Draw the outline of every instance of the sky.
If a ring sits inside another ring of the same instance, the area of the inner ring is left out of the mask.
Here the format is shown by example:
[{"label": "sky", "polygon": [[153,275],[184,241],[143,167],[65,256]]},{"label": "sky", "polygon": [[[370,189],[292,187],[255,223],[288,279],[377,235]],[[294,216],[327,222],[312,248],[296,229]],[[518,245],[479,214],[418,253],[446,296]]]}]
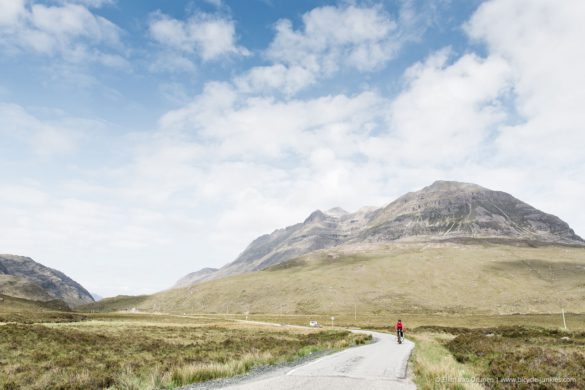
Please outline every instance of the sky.
[{"label": "sky", "polygon": [[150,293],[168,288],[181,276],[204,267],[219,267],[233,260],[255,237],[304,220],[313,210],[339,206],[351,212],[365,205],[384,206],[405,192],[417,190],[439,179],[471,182],[510,194],[569,223],[576,233],[585,236],[585,108],[585,2],[578,0],[394,0],[390,1],[224,0],[165,1],[161,0],[0,0],[0,252],[28,256],[47,266],[61,270],[94,293],[104,296]]}]

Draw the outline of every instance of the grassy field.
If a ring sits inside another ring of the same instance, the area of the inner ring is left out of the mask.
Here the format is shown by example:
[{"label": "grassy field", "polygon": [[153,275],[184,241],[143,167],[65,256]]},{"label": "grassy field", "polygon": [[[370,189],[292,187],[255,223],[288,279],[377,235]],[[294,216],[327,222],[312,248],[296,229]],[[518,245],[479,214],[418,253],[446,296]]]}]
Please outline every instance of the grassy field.
[{"label": "grassy field", "polygon": [[[563,321],[561,313],[549,314],[495,315],[449,314],[437,314],[405,313],[383,314],[376,315],[372,314],[362,314],[358,312],[356,316],[344,314],[334,314],[333,325],[337,327],[360,328],[385,331],[392,327],[398,318],[402,319],[408,332],[416,328],[432,326],[439,326],[451,328],[479,328],[503,326],[518,326],[525,325],[555,329],[563,328]],[[295,315],[291,314],[251,314],[247,316],[239,314],[221,316],[228,319],[245,319],[283,324],[308,325],[310,320],[315,320],[325,326],[331,326],[332,322],[330,314]],[[568,329],[585,331],[585,314],[566,313],[565,318]]]},{"label": "grassy field", "polygon": [[[351,315],[336,316],[331,329],[330,315],[302,315],[260,314],[248,315],[248,320],[303,325],[316,318],[323,327],[321,331],[252,325],[248,322],[240,322],[247,317],[241,314],[221,315],[202,314],[194,316],[142,313],[86,313],[74,322],[67,322],[54,310],[37,314],[36,321],[49,321],[44,323],[13,323],[0,326],[0,388],[107,388],[132,389],[170,388],[194,382],[243,373],[255,365],[270,364],[295,359],[313,351],[339,348],[366,341],[343,331],[340,327],[356,327],[384,331],[400,316],[405,323],[408,337],[417,342],[410,366],[419,389],[452,389],[511,388],[509,383],[495,387],[494,383],[484,386],[471,382],[472,378],[519,377],[545,378],[554,371],[575,379],[577,384],[585,383],[579,370],[585,372],[585,315],[567,314],[568,331],[560,330],[562,323],[561,315],[439,315],[435,314]],[[557,383],[523,388],[555,389],[580,388]],[[515,364],[506,364],[511,358]]]},{"label": "grassy field", "polygon": [[[506,245],[483,242],[474,244],[450,243],[399,243],[383,245],[342,247],[316,252],[272,269],[206,282],[184,289],[169,290],[147,297],[111,301],[112,307],[130,309],[134,307],[143,311],[161,311],[179,313],[269,313],[302,314],[323,313],[337,316],[353,314],[355,306],[361,314],[389,315],[401,312],[416,313],[471,314],[555,313],[563,308],[569,312],[585,312],[585,248],[562,246],[550,246]],[[108,310],[108,304],[103,302],[86,307],[90,309]]]},{"label": "grassy field", "polygon": [[121,315],[117,314],[97,315],[88,314],[86,321],[66,323],[26,324],[10,323],[0,326],[0,389],[45,389],[49,388],[72,389],[138,389],[171,388],[197,382],[244,373],[254,366],[290,361],[317,351],[337,349],[368,341],[365,336],[337,330],[308,330],[251,325],[209,317],[190,317],[155,315]]}]

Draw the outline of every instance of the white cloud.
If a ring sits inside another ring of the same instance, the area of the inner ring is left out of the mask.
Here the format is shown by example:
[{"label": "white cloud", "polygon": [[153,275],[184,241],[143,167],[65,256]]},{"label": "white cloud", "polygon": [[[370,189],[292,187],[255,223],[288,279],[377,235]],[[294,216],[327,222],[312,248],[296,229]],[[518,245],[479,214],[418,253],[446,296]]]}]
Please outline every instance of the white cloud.
[{"label": "white cloud", "polygon": [[[162,138],[172,145],[193,145],[190,160],[174,161],[159,161],[155,152],[150,151],[137,158],[137,162],[154,156],[156,165],[162,174],[185,172],[183,178],[173,181],[181,187],[168,187],[165,180],[156,179],[151,169],[140,170],[144,183],[150,183],[148,190],[142,189],[142,193],[156,193],[168,188],[176,194],[186,191],[194,204],[209,204],[211,208],[220,207],[209,222],[209,235],[215,245],[225,249],[226,257],[233,257],[251,239],[278,226],[290,224],[306,217],[309,210],[343,202],[345,206],[359,207],[365,198],[379,200],[380,186],[385,185],[377,180],[383,173],[379,166],[363,161],[359,147],[372,131],[383,126],[385,108],[390,103],[372,91],[349,96],[344,95],[326,96],[314,99],[282,101],[241,95],[227,83],[209,83],[203,93],[182,109],[171,111],[161,118],[161,131],[152,146],[156,151]],[[359,193],[355,191],[356,186],[363,189]]]},{"label": "white cloud", "polygon": [[48,195],[36,186],[17,184],[0,184],[0,202],[4,205],[8,205],[12,203],[21,204],[29,206],[37,206],[45,204],[48,199]]},{"label": "white cloud", "polygon": [[222,17],[204,13],[197,13],[185,21],[178,20],[158,12],[152,15],[149,27],[151,37],[164,47],[188,54],[195,54],[205,61],[214,60],[227,55],[247,55],[248,51],[244,48],[237,45],[235,24],[232,20]]},{"label": "white cloud", "polygon": [[77,152],[80,146],[85,140],[90,138],[90,134],[96,130],[103,128],[101,124],[95,121],[58,116],[51,120],[44,120],[32,114],[23,107],[15,104],[0,103],[0,134],[4,140],[15,145],[21,145],[38,157],[46,158],[69,155]]},{"label": "white cloud", "polygon": [[60,54],[65,60],[78,63],[87,61],[101,63],[107,66],[126,66],[127,62],[122,56],[107,51],[121,49],[120,34],[120,29],[110,21],[94,14],[82,5],[66,3],[59,6],[49,6],[37,3],[30,3],[19,0],[0,0],[0,46],[7,50],[25,50],[47,55]]},{"label": "white cloud", "polygon": [[182,72],[193,73],[197,68],[195,64],[191,60],[180,54],[175,53],[167,51],[168,52],[161,53],[152,63],[149,68],[153,72]]},{"label": "white cloud", "polygon": [[356,5],[352,3],[335,6],[316,7],[302,15],[302,27],[295,29],[291,20],[287,19],[279,20],[275,25],[275,36],[265,53],[266,58],[271,61],[271,65],[254,67],[234,80],[237,86],[245,93],[282,91],[286,96],[291,96],[324,78],[328,78],[340,71],[372,72],[380,69],[397,55],[402,46],[408,42],[417,40],[429,23],[423,17],[428,12],[421,9],[415,14],[414,7],[410,1],[404,1],[396,18],[388,14],[381,5]]},{"label": "white cloud", "polygon": [[269,66],[258,66],[253,68],[243,75],[237,77],[234,81],[239,90],[245,93],[270,93],[276,90],[283,91],[285,95],[289,96],[293,95],[307,86],[313,84],[316,80],[315,74],[303,67],[299,66],[294,66],[288,67],[281,64],[276,64]]},{"label": "white cloud", "polygon": [[0,29],[5,28],[11,28],[19,23],[20,19],[25,15],[25,0],[0,0]]},{"label": "white cloud", "polygon": [[392,103],[390,108],[391,142],[396,148],[392,152],[398,161],[406,164],[415,165],[425,164],[456,165],[470,156],[477,156],[486,145],[488,138],[497,126],[507,119],[507,109],[502,101],[510,89],[510,70],[508,64],[499,57],[491,57],[484,59],[472,54],[464,55],[451,64],[448,63],[449,53],[447,49],[434,54],[423,63],[415,64],[406,71],[407,84],[405,89]]},{"label": "white cloud", "polygon": [[106,6],[115,4],[117,0],[59,0],[60,3],[68,4],[66,3],[80,4],[89,7],[96,8],[100,8]]},{"label": "white cloud", "polygon": [[497,140],[498,146],[508,155],[536,162],[543,161],[547,166],[551,160],[566,165],[585,161],[585,156],[582,149],[585,144],[585,134],[583,127],[585,112],[582,107],[585,100],[585,72],[585,46],[583,40],[585,29],[582,18],[585,13],[585,3],[577,1],[556,2],[552,1],[524,1],[517,0],[509,2],[493,1],[481,5],[466,27],[471,37],[487,44],[491,56],[501,56],[509,62],[514,74],[515,107],[518,113],[517,124],[503,128]]},{"label": "white cloud", "polygon": [[162,127],[168,131],[182,131],[193,136],[202,142],[211,142],[218,146],[216,153],[223,158],[231,157],[269,159],[309,154],[315,146],[324,144],[337,146],[344,155],[351,155],[353,148],[349,143],[355,138],[366,136],[381,114],[384,100],[375,93],[369,92],[351,96],[339,95],[307,100],[276,101],[271,98],[263,98],[239,96],[235,90],[225,83],[209,83],[202,94],[186,107],[168,113],[160,119]]},{"label": "white cloud", "polygon": [[352,5],[340,7],[328,6],[313,9],[303,15],[303,28],[295,31],[290,20],[280,20],[276,25],[276,35],[268,50],[267,55],[271,60],[289,65],[299,65],[314,72],[333,73],[342,64],[362,70],[372,70],[384,63],[394,56],[399,45],[396,38],[391,35],[397,28],[396,22],[379,6],[371,7],[359,7]]}]

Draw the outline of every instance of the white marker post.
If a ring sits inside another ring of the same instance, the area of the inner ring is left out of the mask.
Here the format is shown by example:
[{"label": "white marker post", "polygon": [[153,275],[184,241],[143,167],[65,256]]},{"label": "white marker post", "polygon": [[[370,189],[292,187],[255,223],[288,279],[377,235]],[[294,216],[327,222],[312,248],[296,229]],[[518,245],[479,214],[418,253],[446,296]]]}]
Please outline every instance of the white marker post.
[{"label": "white marker post", "polygon": [[562,308],[562,315],[564,327],[565,330],[567,330],[566,322],[565,317],[564,308]]},{"label": "white marker post", "polygon": [[334,326],[334,322],[335,318],[333,315],[331,318],[331,326],[333,327]]}]

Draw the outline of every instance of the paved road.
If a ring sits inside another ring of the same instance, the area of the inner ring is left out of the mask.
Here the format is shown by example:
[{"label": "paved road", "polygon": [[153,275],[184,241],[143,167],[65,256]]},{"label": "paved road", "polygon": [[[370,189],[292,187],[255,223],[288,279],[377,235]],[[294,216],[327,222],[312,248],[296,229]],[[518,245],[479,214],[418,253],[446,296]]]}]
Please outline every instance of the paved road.
[{"label": "paved road", "polygon": [[372,335],[376,342],[367,345],[351,348],[345,350],[308,363],[276,376],[258,377],[250,381],[227,387],[224,389],[253,390],[294,390],[298,389],[323,390],[327,389],[346,390],[356,390],[401,389],[415,390],[416,386],[406,375],[408,359],[414,344],[407,340],[402,344],[397,344],[395,336],[381,333],[363,331]]}]

